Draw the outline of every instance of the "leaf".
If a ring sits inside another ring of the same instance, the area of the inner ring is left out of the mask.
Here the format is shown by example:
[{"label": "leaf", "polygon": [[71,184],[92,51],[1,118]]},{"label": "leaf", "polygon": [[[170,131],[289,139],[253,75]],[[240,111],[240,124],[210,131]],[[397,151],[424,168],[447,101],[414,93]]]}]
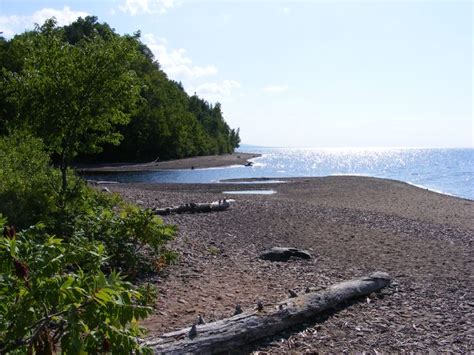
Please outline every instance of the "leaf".
[{"label": "leaf", "polygon": [[102,305],[103,305],[104,307],[105,303],[113,301],[112,300],[112,298],[109,292],[107,292],[107,289],[102,289],[95,293],[94,294],[93,298]]},{"label": "leaf", "polygon": [[63,290],[68,288],[73,284],[74,280],[74,278],[70,276],[64,281],[65,282],[61,285],[60,289]]}]

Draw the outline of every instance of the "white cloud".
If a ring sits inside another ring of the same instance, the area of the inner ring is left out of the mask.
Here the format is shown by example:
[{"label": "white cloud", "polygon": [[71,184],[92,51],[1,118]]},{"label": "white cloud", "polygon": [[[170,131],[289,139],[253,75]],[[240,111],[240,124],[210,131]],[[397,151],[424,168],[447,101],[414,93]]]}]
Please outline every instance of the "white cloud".
[{"label": "white cloud", "polygon": [[79,11],[73,11],[70,7],[66,6],[61,10],[50,8],[45,8],[40,10],[36,12],[30,17],[33,23],[43,24],[45,20],[46,20],[52,17],[55,17],[59,26],[67,25],[75,21],[79,17],[85,17],[89,15],[87,12]]},{"label": "white cloud", "polygon": [[235,90],[241,88],[241,84],[237,81],[233,80],[224,80],[220,82],[209,82],[198,85],[194,87],[190,87],[187,91],[191,95],[195,93],[206,100],[213,102],[222,101],[231,96]]},{"label": "white cloud", "polygon": [[12,16],[0,16],[0,32],[1,30],[3,36],[8,38],[14,36],[15,32],[14,28],[21,24],[21,19],[20,17],[15,15],[10,15]]},{"label": "white cloud", "polygon": [[191,89],[190,91],[194,91],[201,94],[201,95],[228,96],[231,94],[232,90],[240,88],[241,86],[239,82],[234,80],[224,80],[221,82],[210,82],[201,84],[196,87]]},{"label": "white cloud", "polygon": [[172,79],[177,80],[196,79],[217,74],[218,70],[214,65],[198,66],[193,64],[192,60],[188,56],[186,50],[181,48],[177,49],[169,49],[167,40],[162,38],[157,38],[152,34],[145,34],[143,37],[143,42],[151,49],[162,68]]},{"label": "white cloud", "polygon": [[209,82],[202,82],[203,78],[216,75],[219,71],[215,65],[208,65],[202,66],[194,65],[186,50],[181,48],[175,49],[170,48],[167,40],[163,38],[159,38],[149,33],[142,36],[142,40],[151,50],[163,70],[171,79],[182,82],[187,92],[192,95],[194,93],[211,102],[216,102],[229,101],[235,90],[241,87],[240,83],[235,80],[225,80]]},{"label": "white cloud", "polygon": [[23,32],[26,29],[32,29],[35,23],[42,25],[44,21],[52,17],[55,17],[59,26],[67,25],[74,21],[79,17],[84,17],[90,15],[86,12],[82,11],[74,11],[68,6],[64,6],[64,9],[44,8],[35,12],[29,16],[20,16],[16,15],[0,16],[0,29],[5,37],[12,37],[14,34]]},{"label": "white cloud", "polygon": [[263,88],[263,90],[264,92],[269,93],[281,93],[285,92],[289,90],[289,87],[286,85],[269,85]]},{"label": "white cloud", "polygon": [[171,8],[175,6],[175,0],[126,0],[123,4],[119,6],[120,10],[133,16],[144,13],[147,14],[163,14],[167,12]]}]

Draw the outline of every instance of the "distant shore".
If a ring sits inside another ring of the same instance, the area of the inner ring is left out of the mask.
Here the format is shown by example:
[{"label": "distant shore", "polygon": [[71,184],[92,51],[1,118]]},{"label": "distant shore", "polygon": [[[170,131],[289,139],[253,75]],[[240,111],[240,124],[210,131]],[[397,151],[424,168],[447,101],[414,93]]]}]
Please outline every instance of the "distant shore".
[{"label": "distant shore", "polygon": [[[177,225],[180,231],[170,246],[180,253],[179,261],[154,279],[160,290],[156,312],[143,322],[151,336],[189,326],[201,315],[207,322],[231,316],[237,303],[245,310],[254,309],[258,300],[270,304],[285,299],[290,289],[303,294],[306,287],[322,288],[340,281],[360,276],[378,270],[387,272],[394,277],[393,285],[383,292],[339,310],[326,320],[316,320],[302,329],[283,334],[247,349],[273,353],[316,351],[322,353],[362,352],[372,348],[383,353],[424,351],[465,353],[472,349],[471,319],[473,314],[472,271],[474,237],[474,201],[443,195],[393,180],[350,176],[316,178],[289,178],[280,183],[239,184],[235,181],[224,184],[110,184],[107,188],[146,208],[163,207],[192,202],[208,202],[227,197],[235,200],[229,210],[222,212],[164,216],[165,222]],[[292,260],[287,263],[262,261],[258,256],[264,250],[274,246],[291,246],[308,250],[314,257],[310,260]],[[275,189],[273,195],[238,195],[229,191]]]},{"label": "distant shore", "polygon": [[236,165],[243,165],[248,164],[249,160],[261,156],[260,154],[248,153],[237,153],[230,154],[203,156],[165,161],[157,161],[146,163],[114,163],[92,164],[79,164],[75,166],[78,171],[84,173],[92,173],[139,172],[165,170],[210,168],[215,167],[222,167]]}]

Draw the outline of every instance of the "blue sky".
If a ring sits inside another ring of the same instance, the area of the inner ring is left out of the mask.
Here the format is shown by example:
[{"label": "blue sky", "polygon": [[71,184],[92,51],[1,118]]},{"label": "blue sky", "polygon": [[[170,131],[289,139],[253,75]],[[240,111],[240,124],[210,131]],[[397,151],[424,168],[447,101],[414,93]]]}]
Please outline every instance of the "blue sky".
[{"label": "blue sky", "polygon": [[269,1],[156,0],[48,1],[0,0],[0,30],[8,38],[53,15],[61,25],[87,14],[95,15],[121,33],[131,33],[141,30],[143,40],[151,49],[169,77],[182,82],[188,93],[196,93],[212,102],[221,101],[226,120],[234,128],[240,127],[243,143],[271,146],[328,147],[474,147],[472,54],[473,42],[473,5],[471,1],[369,1]]}]

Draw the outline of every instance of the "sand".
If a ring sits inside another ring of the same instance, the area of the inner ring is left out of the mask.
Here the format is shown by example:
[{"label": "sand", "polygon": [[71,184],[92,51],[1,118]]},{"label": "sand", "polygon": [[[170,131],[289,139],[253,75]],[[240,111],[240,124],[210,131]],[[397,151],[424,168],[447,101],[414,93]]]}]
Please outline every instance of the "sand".
[{"label": "sand", "polygon": [[[236,200],[229,210],[222,212],[165,216],[164,221],[179,226],[179,233],[171,245],[180,255],[179,262],[151,280],[158,285],[160,293],[155,312],[144,324],[153,336],[193,324],[200,313],[208,321],[230,317],[237,303],[247,310],[255,307],[258,299],[267,304],[287,298],[289,288],[303,293],[307,286],[320,288],[378,270],[388,272],[394,279],[392,285],[380,294],[344,307],[302,326],[252,345],[242,351],[260,353],[289,353],[316,352],[321,353],[426,351],[463,353],[474,351],[474,300],[473,291],[474,201],[447,196],[395,181],[363,177],[290,178],[282,184],[113,184],[110,189],[145,207],[161,207],[190,202],[207,202],[223,198],[223,190],[274,189],[274,195],[226,195]],[[309,250],[314,257],[310,260],[292,260],[286,263],[263,261],[258,258],[259,253],[272,246],[294,246]]]},{"label": "sand", "polygon": [[221,167],[235,165],[243,165],[247,164],[249,160],[260,156],[259,154],[245,153],[235,153],[229,154],[193,157],[191,158],[163,161],[158,161],[146,163],[114,163],[92,164],[80,164],[75,166],[76,170],[82,173],[102,173],[125,172],[139,172],[165,170],[200,168]]}]

